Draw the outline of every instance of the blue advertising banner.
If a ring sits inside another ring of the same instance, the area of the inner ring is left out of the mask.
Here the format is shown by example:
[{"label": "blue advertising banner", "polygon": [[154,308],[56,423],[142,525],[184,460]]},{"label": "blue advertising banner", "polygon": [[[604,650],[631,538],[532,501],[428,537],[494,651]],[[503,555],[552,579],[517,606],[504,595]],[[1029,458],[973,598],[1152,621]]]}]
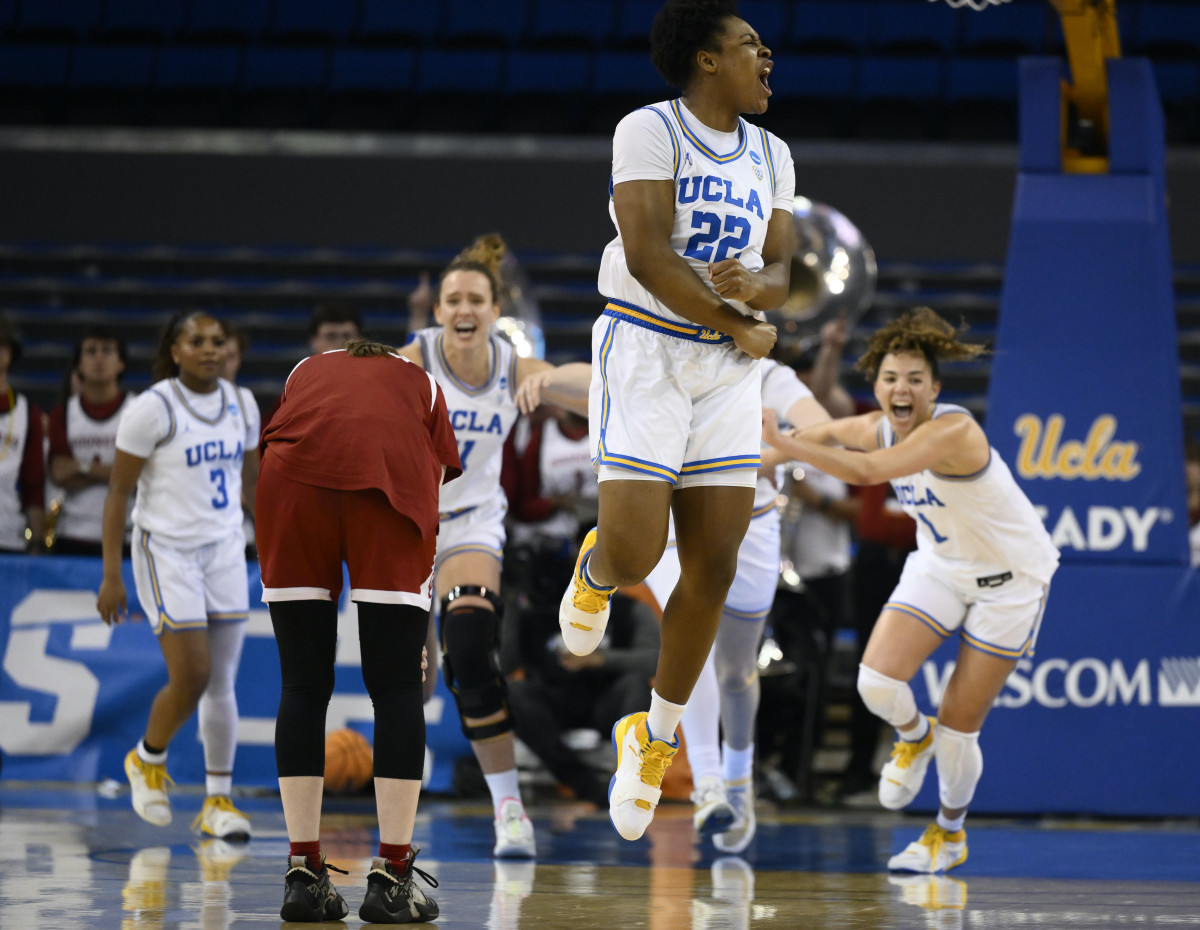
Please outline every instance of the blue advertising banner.
[{"label": "blue advertising banner", "polygon": [[1148,61],[1136,59],[1109,61],[1111,150],[1108,174],[1064,174],[1061,169],[1060,90],[1064,64],[1056,57],[1021,60],[1022,153],[988,399],[987,427],[990,438],[1044,519],[1065,562],[1189,564],[1183,461],[1183,427],[1165,183],[1162,115]]},{"label": "blue advertising banner", "polygon": [[[970,809],[974,813],[1028,814],[1066,812],[1129,816],[1200,816],[1200,795],[1195,786],[1200,767],[1200,631],[1200,571],[1164,566],[1113,567],[1066,564],[1055,574],[1034,656],[1019,662],[984,725],[980,741],[985,770]],[[912,683],[918,706],[926,713],[935,712],[953,670],[959,641],[953,638],[927,661]],[[938,804],[934,766],[912,808],[934,810]]]},{"label": "blue advertising banner", "polygon": [[[0,656],[0,750],[5,758],[0,776],[6,779],[93,782],[109,777],[124,782],[123,757],[142,735],[151,700],[166,680],[162,654],[147,622],[134,620],[110,628],[100,621],[94,602],[103,572],[99,558],[0,556]],[[251,563],[247,572],[251,611],[237,684],[240,730],[234,784],[271,787],[275,785],[274,726],[280,691],[278,658],[268,612],[262,604],[258,565]],[[328,712],[327,730],[349,726],[373,738],[372,706],[362,681],[355,606],[344,600],[339,616],[339,638],[335,690]],[[455,759],[470,753],[448,690],[440,680],[436,695],[425,707],[427,734],[425,784],[430,791],[449,792]],[[171,743],[169,770],[179,783],[202,783],[204,775],[203,757],[194,716]],[[131,569],[125,564],[125,582],[132,610],[138,610]]]}]

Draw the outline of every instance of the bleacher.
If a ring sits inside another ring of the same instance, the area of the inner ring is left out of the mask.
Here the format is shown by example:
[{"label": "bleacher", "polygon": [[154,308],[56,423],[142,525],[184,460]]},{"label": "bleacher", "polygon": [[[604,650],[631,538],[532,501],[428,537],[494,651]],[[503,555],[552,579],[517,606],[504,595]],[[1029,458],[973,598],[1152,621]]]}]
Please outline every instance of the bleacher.
[{"label": "bleacher", "polygon": [[[242,328],[251,341],[239,378],[267,409],[276,400],[291,366],[306,352],[308,316],[313,305],[334,300],[360,309],[368,336],[398,345],[407,339],[407,298],[422,271],[437,272],[451,257],[450,253],[363,249],[108,247],[88,245],[66,247],[0,246],[0,305],[22,332],[25,354],[11,376],[14,385],[47,410],[58,398],[76,334],[89,323],[108,325],[126,335],[131,364],[124,383],[137,390],[146,387],[161,325],[176,310],[202,307]],[[843,384],[859,397],[869,398],[869,387],[852,365],[873,330],[913,305],[928,304],[951,321],[968,323],[972,335],[989,341],[995,331],[1004,269],[1000,265],[882,263],[872,306],[855,327],[843,363]],[[591,327],[600,306],[595,284],[598,255],[524,254],[518,256],[539,312],[549,361],[588,360]],[[1176,274],[1181,376],[1187,429],[1200,433],[1200,269],[1180,269]],[[984,360],[945,367],[943,399],[963,404],[984,417],[990,364]]]},{"label": "bleacher", "polygon": [[[243,127],[472,132],[486,131],[608,135],[623,112],[669,94],[647,57],[649,26],[660,0],[108,0],[0,0],[0,124]],[[776,56],[772,106],[763,123],[786,138],[860,138],[1016,140],[1016,56],[1062,53],[1061,26],[1048,0],[1018,0],[979,13],[921,0],[742,0],[739,11],[761,34]],[[1162,91],[1171,143],[1200,143],[1200,6],[1185,0],[1122,0],[1117,4],[1123,54],[1151,57]]]}]

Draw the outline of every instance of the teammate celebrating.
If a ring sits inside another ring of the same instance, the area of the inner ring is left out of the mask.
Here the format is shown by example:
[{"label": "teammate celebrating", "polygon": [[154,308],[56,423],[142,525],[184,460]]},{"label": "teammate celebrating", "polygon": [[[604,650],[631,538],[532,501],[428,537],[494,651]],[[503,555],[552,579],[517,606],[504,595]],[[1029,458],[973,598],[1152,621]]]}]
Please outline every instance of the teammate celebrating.
[{"label": "teammate celebrating", "polygon": [[[939,403],[939,361],[974,358],[984,347],[960,341],[954,328],[926,307],[902,316],[876,333],[857,366],[871,375],[880,411],[819,425],[797,435],[781,436],[772,416],[764,416],[764,436],[780,450],[852,484],[869,485],[890,481],[904,510],[918,522],[917,550],[909,555],[902,576],[873,629],[860,664],[858,689],[868,709],[898,729],[899,739],[880,777],[879,798],[885,808],[900,809],[918,794],[929,762],[936,757],[941,805],[936,819],[918,840],[888,861],[890,869],[930,873],[959,866],[968,857],[964,819],[983,769],[978,737],[985,718],[1019,659],[1032,653],[1058,553],[1033,507],[970,413],[960,406]],[[961,634],[957,662],[934,720],[919,714],[909,683],[925,661],[954,632]]]},{"label": "teammate celebrating", "polygon": [[781,305],[788,291],[793,232],[794,167],[785,143],[740,119],[740,113],[764,113],[770,96],[771,53],[731,0],[668,0],[655,19],[650,36],[652,60],[667,82],[683,90],[683,97],[635,110],[619,122],[614,136],[610,212],[619,233],[603,253],[598,284],[608,303],[594,327],[590,427],[600,486],[598,527],[584,538],[573,579],[560,607],[560,624],[567,649],[581,655],[595,650],[603,635],[613,590],[642,581],[659,561],[666,545],[669,513],[674,513],[681,577],[664,609],[660,656],[650,710],[621,719],[613,730],[619,765],[610,794],[610,817],[623,838],[638,839],[653,818],[666,768],[677,749],[676,727],[713,642],[751,513],[760,458],[760,378],[756,360],[769,353],[776,330],[754,314]]},{"label": "teammate celebrating", "polygon": [[248,839],[251,825],[230,799],[238,720],[234,687],[249,610],[242,503],[253,506],[258,460],[259,412],[251,393],[219,378],[226,353],[226,332],[219,321],[201,310],[177,314],[165,329],[153,369],[156,382],[128,406],[118,425],[115,453],[103,516],[103,579],[96,604],[105,623],[120,622],[127,607],[121,569],[128,500],[135,487],[133,566],[139,601],[156,634],[166,662],[168,681],[153,700],[145,735],[124,760],[135,811],[150,824],[165,826],[171,822],[166,761],[169,742],[197,707],[205,758],[207,799],[195,825],[204,833],[227,839]]},{"label": "teammate celebrating", "polygon": [[495,657],[499,628],[501,560],[505,538],[504,520],[507,504],[500,480],[504,442],[518,414],[517,392],[522,382],[535,376],[548,401],[586,414],[587,364],[556,367],[542,360],[518,357],[513,345],[490,331],[500,314],[499,268],[508,248],[498,235],[481,237],[447,266],[437,283],[434,311],[438,326],[419,330],[400,354],[425,368],[442,387],[458,442],[463,476],[442,487],[435,581],[441,616],[441,647],[447,684],[454,693],[464,730],[483,772],[494,804],[496,840],[493,854],[499,858],[532,858],[536,851],[534,834],[520,798],[511,721],[505,697],[505,684]]}]

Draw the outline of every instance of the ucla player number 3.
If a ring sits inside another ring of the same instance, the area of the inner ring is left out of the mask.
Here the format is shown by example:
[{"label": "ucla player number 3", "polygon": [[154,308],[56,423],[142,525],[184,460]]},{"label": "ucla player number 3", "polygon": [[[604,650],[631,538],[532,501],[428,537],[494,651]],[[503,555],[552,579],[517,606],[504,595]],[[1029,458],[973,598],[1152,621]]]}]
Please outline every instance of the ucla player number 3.
[{"label": "ucla player number 3", "polygon": [[225,472],[221,469],[214,469],[210,471],[210,478],[215,486],[216,493],[211,502],[215,509],[224,509],[229,503],[226,485],[226,477]]}]

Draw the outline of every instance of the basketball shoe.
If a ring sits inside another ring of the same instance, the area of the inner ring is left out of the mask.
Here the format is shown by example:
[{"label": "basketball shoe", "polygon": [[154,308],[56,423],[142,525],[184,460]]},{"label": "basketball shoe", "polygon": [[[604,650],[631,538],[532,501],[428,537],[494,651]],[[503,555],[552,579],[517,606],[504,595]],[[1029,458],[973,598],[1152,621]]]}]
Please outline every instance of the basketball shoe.
[{"label": "basketball shoe", "polygon": [[714,847],[723,853],[736,854],[745,850],[755,836],[756,830],[755,795],[752,775],[726,784],[726,794],[737,818],[725,832],[714,835],[713,840]]},{"label": "basketball shoe", "polygon": [[737,814],[727,798],[724,781],[718,776],[705,776],[695,780],[694,787],[691,797],[694,806],[693,819],[694,828],[702,837],[722,833],[735,822]]},{"label": "basketball shoe", "polygon": [[677,736],[671,743],[655,738],[650,732],[647,723],[648,713],[640,712],[623,717],[614,724],[612,739],[618,758],[617,770],[610,782],[609,795],[609,807],[610,817],[618,833],[624,838],[631,841],[640,838],[653,819],[655,809],[661,796],[661,787],[665,772],[679,748]]},{"label": "basketball shoe", "polygon": [[415,877],[419,876],[434,889],[439,883],[433,876],[415,867],[414,861],[420,850],[414,847],[405,870],[400,874],[386,858],[372,858],[372,866],[367,878],[367,891],[358,916],[368,923],[414,923],[432,921],[439,916],[439,908],[436,901],[415,884]]},{"label": "basketball shoe", "polygon": [[325,862],[323,854],[319,872],[312,872],[305,856],[289,856],[289,869],[285,874],[285,896],[280,915],[283,920],[298,922],[316,922],[340,920],[348,915],[349,909],[339,892],[330,882],[330,870],[344,874],[348,873]]},{"label": "basketball shoe", "polygon": [[920,839],[910,844],[900,853],[890,858],[888,864],[889,870],[922,873],[934,873],[947,871],[965,862],[968,854],[965,829],[951,833],[943,829],[935,822],[927,827]]},{"label": "basketball shoe", "polygon": [[536,845],[533,827],[519,798],[506,798],[502,802],[494,823],[496,841],[493,851],[493,857],[503,859],[533,859],[536,855]]},{"label": "basketball shoe", "polygon": [[581,545],[571,584],[567,588],[560,604],[559,618],[560,628],[565,646],[572,654],[585,655],[592,653],[602,640],[610,614],[610,599],[615,588],[595,587],[587,581],[584,566],[586,559],[596,545],[597,531],[594,527],[585,536]]},{"label": "basketball shoe", "polygon": [[124,766],[131,788],[131,798],[133,809],[145,821],[156,826],[168,826],[172,820],[172,813],[166,789],[173,781],[167,773],[165,765],[154,765],[143,761],[135,748],[128,753],[125,759]]},{"label": "basketball shoe", "polygon": [[889,761],[882,767],[879,782],[879,801],[886,808],[893,810],[901,809],[911,803],[921,789],[927,769],[934,756],[934,734],[937,721],[933,717],[928,718],[930,726],[925,738],[919,741],[907,741],[902,739],[895,742]]},{"label": "basketball shoe", "polygon": [[201,833],[229,841],[248,841],[251,833],[249,819],[234,806],[232,801],[228,796],[218,795],[209,795],[205,800],[203,807],[192,822],[192,830],[199,829]]}]

